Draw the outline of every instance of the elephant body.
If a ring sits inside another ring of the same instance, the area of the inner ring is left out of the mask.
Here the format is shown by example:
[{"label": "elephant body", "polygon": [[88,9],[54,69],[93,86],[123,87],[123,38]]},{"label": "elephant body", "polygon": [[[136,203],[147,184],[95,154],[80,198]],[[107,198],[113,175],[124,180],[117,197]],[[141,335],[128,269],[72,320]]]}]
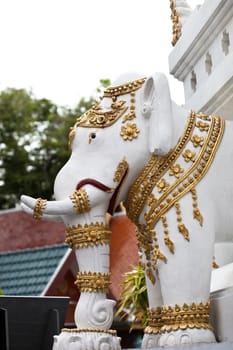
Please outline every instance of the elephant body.
[{"label": "elephant body", "polygon": [[[86,329],[109,330],[113,316],[112,309],[114,303],[106,298],[106,288],[98,287],[98,283],[106,283],[109,270],[109,239],[107,231],[106,212],[113,214],[116,207],[124,201],[129,215],[138,227],[138,237],[142,264],[145,269],[149,302],[149,325],[146,329],[143,343],[143,347],[170,346],[186,343],[211,342],[215,340],[209,321],[209,300],[212,263],[215,243],[232,241],[233,217],[231,213],[233,198],[233,149],[231,142],[233,135],[233,124],[220,118],[188,111],[172,102],[167,81],[163,74],[157,73],[147,79],[137,74],[127,74],[120,77],[111,88],[106,89],[103,98],[75,124],[70,134],[70,140],[72,153],[68,161],[58,174],[55,181],[54,191],[56,200],[44,202],[41,214],[46,219],[62,219],[67,227],[67,241],[76,252],[80,273],[77,284],[83,288],[75,315],[75,320],[78,328]],[[22,196],[22,209],[35,216],[36,200],[27,196]],[[89,290],[86,281],[92,278]],[[200,169],[202,159],[206,165]],[[183,175],[184,181],[177,185]],[[204,146],[205,153],[201,154]],[[96,234],[99,229],[101,235]]]}]

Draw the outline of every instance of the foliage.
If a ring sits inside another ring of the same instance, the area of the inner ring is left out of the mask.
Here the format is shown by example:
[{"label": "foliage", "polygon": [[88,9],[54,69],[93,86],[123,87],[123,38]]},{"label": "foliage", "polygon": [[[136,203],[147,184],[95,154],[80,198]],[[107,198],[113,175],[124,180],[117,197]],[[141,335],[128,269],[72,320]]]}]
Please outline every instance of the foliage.
[{"label": "foliage", "polygon": [[[18,203],[21,194],[27,194],[36,197],[40,196],[44,198],[51,199],[53,194],[53,183],[58,170],[62,167],[69,157],[68,136],[70,128],[81,115],[90,108],[94,101],[93,96],[87,99],[81,98],[76,107],[72,109],[59,107],[46,98],[38,99],[30,92],[23,89],[16,89],[12,88],[4,90],[0,94],[0,209],[4,209],[13,207]],[[105,87],[109,82],[107,79],[100,82],[98,90]]]},{"label": "foliage", "polygon": [[116,315],[121,315],[122,318],[125,318],[125,314],[133,317],[133,322],[131,326],[131,331],[137,323],[141,323],[144,327],[146,324],[147,315],[148,301],[146,285],[145,276],[143,270],[141,266],[133,266],[131,271],[124,274],[124,279],[121,285],[123,288],[120,297],[121,300]]},{"label": "foliage", "polygon": [[4,294],[2,289],[0,287],[0,296]]}]

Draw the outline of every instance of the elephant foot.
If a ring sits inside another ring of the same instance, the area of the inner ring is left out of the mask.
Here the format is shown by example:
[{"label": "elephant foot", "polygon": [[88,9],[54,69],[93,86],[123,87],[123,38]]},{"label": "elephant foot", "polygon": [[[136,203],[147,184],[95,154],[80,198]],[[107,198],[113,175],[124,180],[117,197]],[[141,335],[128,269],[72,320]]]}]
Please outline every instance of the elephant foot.
[{"label": "elephant foot", "polygon": [[184,345],[202,343],[215,343],[216,341],[214,334],[210,329],[194,329],[188,328],[184,330],[179,329],[179,330],[162,333],[159,340],[159,344],[158,345],[162,347],[171,347],[173,346]]},{"label": "elephant foot", "polygon": [[144,349],[154,348],[158,347],[159,344],[160,334],[149,334],[145,333],[142,340],[141,348]]}]

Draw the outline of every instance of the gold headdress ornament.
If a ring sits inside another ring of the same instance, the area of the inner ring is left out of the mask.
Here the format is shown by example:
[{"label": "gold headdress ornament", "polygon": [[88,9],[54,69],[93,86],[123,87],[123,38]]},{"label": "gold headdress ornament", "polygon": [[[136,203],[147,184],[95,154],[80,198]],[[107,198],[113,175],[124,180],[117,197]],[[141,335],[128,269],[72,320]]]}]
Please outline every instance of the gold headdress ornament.
[{"label": "gold headdress ornament", "polygon": [[[112,109],[107,111],[102,110],[100,101],[98,102],[88,111],[84,114],[82,118],[77,120],[75,126],[79,126],[89,128],[103,128],[111,126],[114,123],[125,113],[128,108],[125,104],[126,101],[121,100],[117,102],[117,97],[120,96],[125,95],[130,93],[132,95],[136,90],[140,89],[145,82],[146,78],[142,78],[117,86],[107,88],[104,92],[104,97],[108,97],[112,98],[112,103],[111,105]],[[128,118],[124,120],[131,119],[135,118],[134,109],[130,105],[130,112]]]},{"label": "gold headdress ornament", "polygon": [[171,17],[172,21],[172,29],[173,33],[172,42],[171,42],[173,46],[176,44],[181,35],[181,31],[182,27],[181,18],[179,13],[177,10],[176,4],[176,0],[170,0]]}]

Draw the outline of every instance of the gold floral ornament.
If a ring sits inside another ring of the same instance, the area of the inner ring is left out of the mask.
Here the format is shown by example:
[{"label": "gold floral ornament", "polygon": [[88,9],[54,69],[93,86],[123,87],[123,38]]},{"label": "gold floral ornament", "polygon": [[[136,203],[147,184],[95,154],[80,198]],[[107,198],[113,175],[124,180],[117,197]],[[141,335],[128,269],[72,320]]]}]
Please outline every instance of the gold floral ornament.
[{"label": "gold floral ornament", "polygon": [[81,292],[107,292],[110,284],[110,273],[90,272],[78,272],[76,282],[75,280],[75,285],[79,288]]},{"label": "gold floral ornament", "polygon": [[174,177],[179,178],[184,171],[184,170],[179,164],[175,164],[170,166],[170,170],[169,175],[172,176],[176,176]]},{"label": "gold floral ornament", "polygon": [[33,212],[33,218],[37,220],[41,220],[43,215],[43,210],[45,209],[47,200],[41,199],[43,198],[38,198],[36,201],[35,206]]},{"label": "gold floral ornament", "polygon": [[77,190],[71,195],[68,197],[70,198],[77,213],[77,214],[81,214],[90,211],[91,208],[88,196],[85,189],[81,189]]},{"label": "gold floral ornament", "polygon": [[136,138],[137,138],[140,131],[135,123],[127,123],[127,124],[122,126],[120,134],[123,139],[123,140],[128,141],[126,140],[131,141]]},{"label": "gold floral ornament", "polygon": [[208,131],[209,129],[209,123],[205,122],[201,120],[198,120],[196,123],[196,125],[199,129],[201,131]]},{"label": "gold floral ornament", "polygon": [[192,151],[188,149],[187,148],[183,154],[184,160],[187,162],[191,161],[193,162],[195,161],[195,157],[196,155],[195,151]]},{"label": "gold floral ornament", "polygon": [[164,192],[165,192],[168,187],[169,187],[169,183],[164,179],[161,179],[157,184],[157,188],[159,193]]},{"label": "gold floral ornament", "polygon": [[202,146],[204,142],[204,138],[205,137],[201,136],[195,134],[192,138],[191,140],[193,144],[194,147]]}]

